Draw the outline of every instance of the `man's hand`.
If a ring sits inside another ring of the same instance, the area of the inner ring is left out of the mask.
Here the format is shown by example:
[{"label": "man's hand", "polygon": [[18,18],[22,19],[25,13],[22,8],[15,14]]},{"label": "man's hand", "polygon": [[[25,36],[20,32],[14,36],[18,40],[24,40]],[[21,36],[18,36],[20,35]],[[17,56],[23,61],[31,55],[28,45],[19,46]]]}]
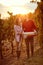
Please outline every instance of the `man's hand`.
[{"label": "man's hand", "polygon": [[34,30],[34,34],[37,35],[38,34],[36,30]]}]

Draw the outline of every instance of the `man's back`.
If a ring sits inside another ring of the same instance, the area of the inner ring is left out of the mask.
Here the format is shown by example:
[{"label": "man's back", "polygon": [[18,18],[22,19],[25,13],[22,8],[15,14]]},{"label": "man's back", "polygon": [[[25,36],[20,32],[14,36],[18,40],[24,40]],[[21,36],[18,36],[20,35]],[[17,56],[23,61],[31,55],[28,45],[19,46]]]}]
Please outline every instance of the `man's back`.
[{"label": "man's back", "polygon": [[32,31],[36,30],[36,26],[32,20],[26,21],[28,22],[24,21],[22,25],[24,32],[34,32]]}]

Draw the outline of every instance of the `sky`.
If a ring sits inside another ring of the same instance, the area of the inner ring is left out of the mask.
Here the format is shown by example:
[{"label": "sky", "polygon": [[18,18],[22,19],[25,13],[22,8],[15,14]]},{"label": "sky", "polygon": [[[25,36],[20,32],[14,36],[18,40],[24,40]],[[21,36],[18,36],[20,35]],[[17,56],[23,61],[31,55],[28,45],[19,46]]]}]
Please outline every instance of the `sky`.
[{"label": "sky", "polygon": [[[19,14],[26,14],[30,12],[32,12],[33,13],[37,7],[37,3],[30,3],[31,0],[0,0],[0,12],[2,16],[2,18],[5,18],[9,16],[7,12],[8,11],[13,12],[14,15]],[[37,0],[39,1],[41,0]]]}]

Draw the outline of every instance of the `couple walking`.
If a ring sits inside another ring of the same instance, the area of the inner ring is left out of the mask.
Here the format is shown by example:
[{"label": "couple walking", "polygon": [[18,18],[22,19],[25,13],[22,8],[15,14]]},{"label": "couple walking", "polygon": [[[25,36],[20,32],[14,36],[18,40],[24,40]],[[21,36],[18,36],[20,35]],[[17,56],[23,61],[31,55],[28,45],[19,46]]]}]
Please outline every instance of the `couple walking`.
[{"label": "couple walking", "polygon": [[[33,53],[34,53],[34,36],[36,35],[37,28],[35,24],[34,21],[28,19],[28,17],[27,18],[25,18],[25,20],[23,22],[21,21],[21,18],[18,17],[16,20],[16,22],[14,26],[14,32],[15,32],[15,40],[16,40],[16,44],[17,44],[17,56],[19,58],[20,56],[21,49],[20,48],[21,48],[21,45],[20,42],[22,42],[23,38],[25,38],[25,44],[26,44],[26,52],[27,52],[27,56],[29,59],[30,55],[29,55],[30,53],[29,53],[29,43],[31,47],[31,56],[33,56]],[[26,37],[23,35],[23,31],[25,33],[25,32],[35,32],[35,34],[32,35],[28,35]],[[21,24],[21,23],[23,23]],[[24,36],[24,37],[23,37]]]}]

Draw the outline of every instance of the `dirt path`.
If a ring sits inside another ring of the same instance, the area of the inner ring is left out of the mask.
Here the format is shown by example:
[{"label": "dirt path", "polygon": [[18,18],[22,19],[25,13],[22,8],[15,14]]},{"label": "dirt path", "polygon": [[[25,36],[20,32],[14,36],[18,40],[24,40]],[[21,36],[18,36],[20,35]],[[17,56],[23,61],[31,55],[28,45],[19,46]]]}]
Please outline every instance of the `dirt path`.
[{"label": "dirt path", "polygon": [[2,60],[2,61],[1,65],[43,65],[43,49],[40,49],[35,52],[33,57],[31,57],[28,59],[25,57],[20,57],[20,59],[16,59],[18,58],[16,57],[11,56],[10,58]]}]

